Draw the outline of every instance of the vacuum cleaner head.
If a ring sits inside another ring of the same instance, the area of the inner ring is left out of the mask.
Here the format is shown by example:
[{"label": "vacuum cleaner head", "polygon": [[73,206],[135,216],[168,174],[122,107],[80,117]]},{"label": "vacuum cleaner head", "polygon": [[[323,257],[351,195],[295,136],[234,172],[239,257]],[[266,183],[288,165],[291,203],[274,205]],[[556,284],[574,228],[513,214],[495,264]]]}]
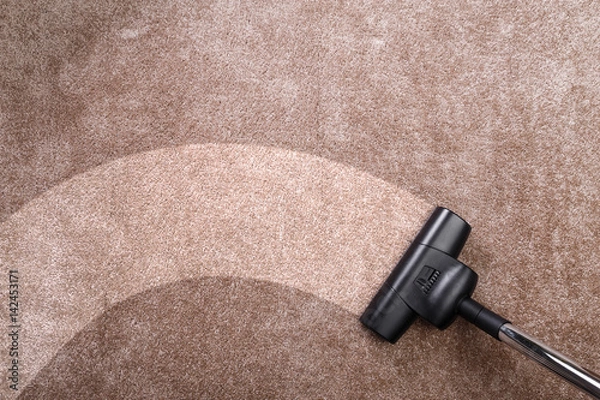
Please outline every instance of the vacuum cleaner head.
[{"label": "vacuum cleaner head", "polygon": [[486,325],[492,323],[491,327],[484,329],[497,338],[499,326],[508,322],[470,299],[478,280],[477,274],[467,266],[457,260],[471,230],[470,225],[450,210],[438,206],[427,221],[381,288],[375,296],[360,318],[362,323],[392,343],[396,342],[406,331],[417,317],[421,317],[440,329],[444,329],[451,324],[459,313],[463,313],[472,323],[483,318]]}]

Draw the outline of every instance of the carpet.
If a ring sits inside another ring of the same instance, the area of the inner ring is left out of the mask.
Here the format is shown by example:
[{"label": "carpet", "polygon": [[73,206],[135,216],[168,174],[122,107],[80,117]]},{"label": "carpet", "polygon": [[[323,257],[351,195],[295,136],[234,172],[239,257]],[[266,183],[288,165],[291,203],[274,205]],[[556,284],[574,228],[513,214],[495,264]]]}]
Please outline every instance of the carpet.
[{"label": "carpet", "polygon": [[599,371],[600,272],[593,261],[600,257],[600,65],[600,5],[590,1],[509,2],[317,1],[295,2],[53,0],[24,2],[1,0],[0,5],[0,189],[1,333],[1,398],[385,398],[570,399],[586,397],[550,373],[459,319],[444,332],[418,321],[396,345],[385,343],[360,325],[358,317],[436,204],[453,209],[474,227],[461,259],[481,276],[474,298],[590,369]]}]

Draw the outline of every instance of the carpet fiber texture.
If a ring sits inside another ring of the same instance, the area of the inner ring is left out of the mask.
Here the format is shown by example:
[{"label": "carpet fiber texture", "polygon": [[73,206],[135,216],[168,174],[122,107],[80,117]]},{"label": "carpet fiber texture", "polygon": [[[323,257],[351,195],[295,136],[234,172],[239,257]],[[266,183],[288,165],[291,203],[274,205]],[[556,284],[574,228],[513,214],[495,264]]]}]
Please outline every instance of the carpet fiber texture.
[{"label": "carpet fiber texture", "polygon": [[600,253],[600,4],[587,1],[432,1],[228,1],[0,0],[0,296],[1,398],[371,398],[584,399],[579,391],[460,319],[444,332],[418,321],[395,346],[383,342],[359,325],[357,318],[436,204],[451,208],[471,223],[473,231],[460,259],[481,275],[474,297],[525,330],[593,370],[600,371],[600,271],[595,265]]}]

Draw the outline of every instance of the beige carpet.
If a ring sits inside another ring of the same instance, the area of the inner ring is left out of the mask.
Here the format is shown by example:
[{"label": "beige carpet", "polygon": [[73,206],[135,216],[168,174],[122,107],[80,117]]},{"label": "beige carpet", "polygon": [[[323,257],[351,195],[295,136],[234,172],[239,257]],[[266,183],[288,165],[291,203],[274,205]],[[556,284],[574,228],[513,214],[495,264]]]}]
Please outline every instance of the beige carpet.
[{"label": "beige carpet", "polygon": [[[382,342],[360,326],[356,319],[435,204],[453,209],[474,226],[462,259],[481,275],[475,298],[594,371],[600,371],[600,271],[595,265],[600,253],[600,5],[590,2],[341,2],[29,1],[0,1],[0,261],[3,270],[1,324],[1,398],[382,398],[572,399],[586,396],[526,359],[460,320],[443,332],[419,322],[394,346]],[[18,341],[12,341],[9,278],[18,269]],[[18,391],[10,389],[12,361],[18,360]],[[8,355],[16,343],[19,356]]]}]

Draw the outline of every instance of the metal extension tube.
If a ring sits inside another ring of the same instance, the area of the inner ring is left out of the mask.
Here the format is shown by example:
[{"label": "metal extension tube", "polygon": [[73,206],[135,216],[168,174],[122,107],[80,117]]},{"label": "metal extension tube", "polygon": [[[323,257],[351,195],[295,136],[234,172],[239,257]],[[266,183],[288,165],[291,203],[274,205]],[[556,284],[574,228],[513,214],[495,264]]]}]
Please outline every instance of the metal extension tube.
[{"label": "metal extension tube", "polygon": [[500,340],[515,349],[526,355],[557,374],[596,399],[600,399],[600,377],[588,370],[587,370],[568,358],[548,347],[534,338],[523,332],[509,323],[505,323],[500,329],[498,335]]}]

